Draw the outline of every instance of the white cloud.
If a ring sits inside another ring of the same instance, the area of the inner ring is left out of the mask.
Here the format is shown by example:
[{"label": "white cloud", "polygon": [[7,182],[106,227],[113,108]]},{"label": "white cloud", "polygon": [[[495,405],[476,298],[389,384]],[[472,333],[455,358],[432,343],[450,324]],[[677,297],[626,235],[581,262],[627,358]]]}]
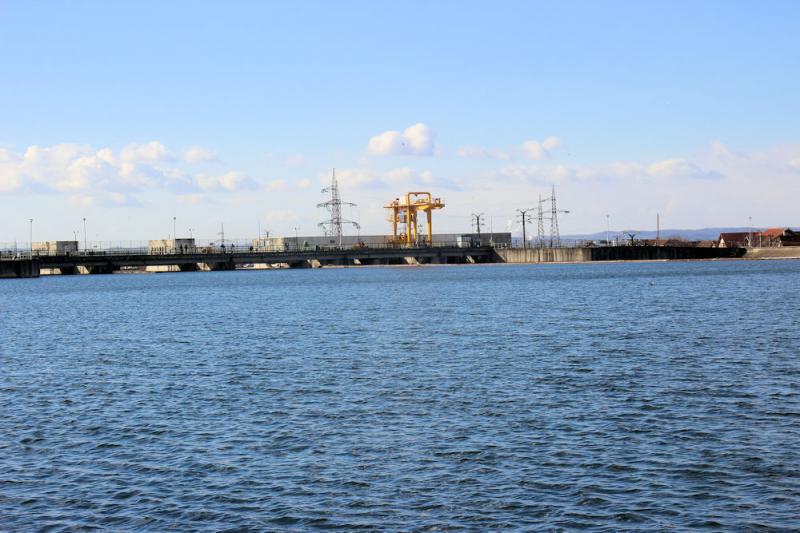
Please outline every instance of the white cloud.
[{"label": "white cloud", "polygon": [[723,177],[721,173],[704,170],[694,163],[683,159],[678,158],[654,162],[646,167],[646,175],[657,178],[678,178],[701,179],[717,179]]},{"label": "white cloud", "polygon": [[266,191],[270,192],[281,191],[285,189],[287,184],[286,180],[281,179],[277,179],[269,182],[265,188]]},{"label": "white cloud", "polygon": [[146,162],[159,162],[172,161],[174,158],[163,144],[158,141],[153,141],[143,144],[130,144],[124,147],[120,154],[122,161],[135,163]]},{"label": "white cloud", "polygon": [[193,163],[208,162],[212,162],[217,160],[217,154],[210,150],[197,146],[192,146],[185,151],[184,158],[187,162]]},{"label": "white cloud", "polygon": [[[229,172],[218,177],[193,176],[180,166],[182,160],[175,160],[165,145],[157,140],[142,144],[128,144],[116,153],[110,148],[96,149],[90,146],[66,143],[45,147],[33,145],[20,152],[0,148],[0,193],[57,193],[67,195],[68,201],[75,205],[139,205],[130,193],[159,190],[165,190],[182,194],[205,190],[233,191],[254,188],[252,180],[237,172]],[[198,152],[193,157],[200,157]]]},{"label": "white cloud", "polygon": [[407,182],[411,180],[414,175],[414,170],[408,167],[404,167],[391,170],[385,173],[382,178],[382,181],[389,184],[394,184]]},{"label": "white cloud", "polygon": [[[341,187],[357,187],[372,184],[378,180],[378,174],[372,171],[361,169],[337,169],[336,172],[337,181]],[[331,178],[330,174],[326,173],[319,176],[319,183],[326,186],[330,184]]]},{"label": "white cloud", "polygon": [[201,190],[207,191],[233,192],[243,190],[251,190],[256,188],[257,184],[248,176],[240,172],[231,171],[219,176],[213,176],[201,175],[196,178],[197,185]]},{"label": "white cloud", "polygon": [[558,137],[550,136],[542,141],[534,140],[526,140],[520,145],[504,149],[492,148],[488,148],[477,145],[466,145],[459,148],[458,155],[463,158],[484,159],[493,159],[508,160],[517,158],[521,155],[534,160],[542,160],[550,157],[552,152],[562,146],[562,142]]},{"label": "white cloud", "polygon": [[402,133],[397,131],[390,130],[371,138],[368,145],[368,152],[374,155],[433,155],[434,147],[433,133],[428,126],[423,123],[417,123],[405,129]]},{"label": "white cloud", "polygon": [[117,207],[121,206],[136,207],[142,205],[134,199],[124,194],[116,192],[101,192],[96,194],[78,194],[70,195],[66,198],[69,204],[79,208],[104,207]]},{"label": "white cloud", "polygon": [[302,189],[306,189],[310,186],[311,182],[311,180],[307,178],[305,178],[296,182],[295,184],[298,188]]},{"label": "white cloud", "polygon": [[552,151],[553,151],[561,146],[561,141],[558,137],[550,136],[543,141],[531,140],[527,140],[522,143],[522,149],[524,154],[528,157],[535,160],[541,160],[550,156]]}]

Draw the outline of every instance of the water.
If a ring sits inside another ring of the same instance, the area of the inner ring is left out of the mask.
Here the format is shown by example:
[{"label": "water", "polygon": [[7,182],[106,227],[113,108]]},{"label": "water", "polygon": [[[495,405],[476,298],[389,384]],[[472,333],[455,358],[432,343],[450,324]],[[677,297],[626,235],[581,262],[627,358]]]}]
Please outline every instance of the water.
[{"label": "water", "polygon": [[103,528],[117,530],[306,530],[324,528],[394,530],[664,529],[705,528],[720,530],[800,529],[800,339],[800,261],[730,262],[513,266],[509,265],[61,277],[3,281],[0,290],[0,530]]}]

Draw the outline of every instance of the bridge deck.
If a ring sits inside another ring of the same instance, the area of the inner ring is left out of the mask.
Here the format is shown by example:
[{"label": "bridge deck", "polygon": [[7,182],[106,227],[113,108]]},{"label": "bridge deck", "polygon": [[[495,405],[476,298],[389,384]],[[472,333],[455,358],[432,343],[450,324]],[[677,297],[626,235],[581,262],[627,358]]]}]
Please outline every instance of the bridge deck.
[{"label": "bridge deck", "polygon": [[59,269],[63,271],[76,271],[80,266],[92,273],[106,273],[128,267],[165,266],[169,265],[188,266],[204,264],[213,270],[234,269],[237,265],[254,264],[286,264],[292,267],[308,267],[314,262],[321,265],[339,264],[344,265],[403,262],[407,257],[421,263],[445,263],[474,261],[479,262],[490,262],[494,255],[492,247],[416,247],[412,248],[377,248],[333,249],[261,252],[257,251],[159,254],[119,251],[97,252],[73,254],[35,255],[29,257],[0,260],[0,277],[35,277],[40,269]]}]

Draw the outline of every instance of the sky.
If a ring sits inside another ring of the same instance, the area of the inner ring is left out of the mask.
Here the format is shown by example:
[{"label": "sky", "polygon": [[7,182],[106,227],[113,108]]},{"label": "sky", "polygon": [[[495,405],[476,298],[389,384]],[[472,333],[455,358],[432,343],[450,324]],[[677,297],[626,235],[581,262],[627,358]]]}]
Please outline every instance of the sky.
[{"label": "sky", "polygon": [[800,3],[740,1],[600,2],[579,1],[231,2],[37,2],[0,0],[0,242],[39,240],[135,241],[172,236],[215,239],[223,223],[226,238],[253,238],[262,230],[277,235],[318,235],[326,214],[318,206],[335,167],[343,199],[358,205],[344,209],[346,218],[361,222],[361,234],[387,234],[385,204],[408,191],[430,191],[447,205],[434,216],[434,232],[470,232],[472,214],[484,213],[485,230],[520,232],[515,210],[533,208],[556,187],[562,234],[628,229],[653,230],[659,213],[662,227],[800,226],[800,39],[797,35]]}]

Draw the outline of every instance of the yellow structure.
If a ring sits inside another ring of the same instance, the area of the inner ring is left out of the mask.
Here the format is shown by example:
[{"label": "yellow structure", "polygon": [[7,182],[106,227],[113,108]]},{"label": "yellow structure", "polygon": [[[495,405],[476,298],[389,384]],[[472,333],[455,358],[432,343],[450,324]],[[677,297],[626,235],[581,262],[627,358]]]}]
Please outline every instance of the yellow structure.
[{"label": "yellow structure", "polygon": [[[427,218],[427,243],[432,244],[432,210],[444,208],[445,204],[440,198],[433,198],[430,192],[409,192],[403,197],[397,198],[384,207],[390,210],[388,219],[392,225],[392,242],[398,244],[419,244],[417,232],[418,224],[418,215],[420,211],[424,212]],[[401,232],[397,233],[400,228]]]}]

